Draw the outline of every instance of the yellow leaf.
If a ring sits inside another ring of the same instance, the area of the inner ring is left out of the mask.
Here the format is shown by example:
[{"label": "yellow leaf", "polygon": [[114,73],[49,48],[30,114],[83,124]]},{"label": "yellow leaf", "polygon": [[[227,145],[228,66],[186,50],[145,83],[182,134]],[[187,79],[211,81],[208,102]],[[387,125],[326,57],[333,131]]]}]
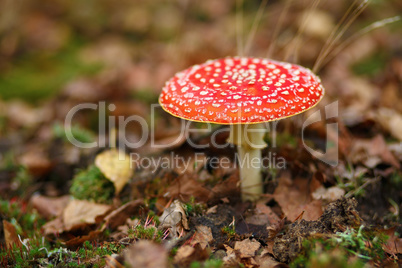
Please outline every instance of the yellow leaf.
[{"label": "yellow leaf", "polygon": [[131,162],[128,155],[115,149],[110,149],[112,150],[105,151],[97,155],[95,160],[95,164],[101,171],[105,176],[108,179],[114,184],[115,188],[115,194],[118,194],[123,188],[133,174],[133,170],[131,166]]}]

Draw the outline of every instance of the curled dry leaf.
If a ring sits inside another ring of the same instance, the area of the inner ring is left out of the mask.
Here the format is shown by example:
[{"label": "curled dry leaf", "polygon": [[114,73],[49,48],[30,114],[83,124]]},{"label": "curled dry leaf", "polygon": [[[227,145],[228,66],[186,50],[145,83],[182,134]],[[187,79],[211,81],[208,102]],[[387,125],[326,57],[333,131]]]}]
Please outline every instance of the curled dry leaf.
[{"label": "curled dry leaf", "polygon": [[12,123],[19,126],[30,127],[34,127],[45,121],[49,119],[53,113],[52,111],[48,110],[48,107],[36,108],[31,107],[27,103],[17,100],[15,101],[10,101],[7,103],[5,108],[6,116]]},{"label": "curled dry leaf", "polygon": [[317,200],[321,200],[320,199],[327,201],[332,202],[338,199],[339,199],[345,195],[345,190],[335,186],[328,188],[322,186],[312,193],[312,197]]},{"label": "curled dry leaf", "polygon": [[243,258],[250,258],[255,256],[256,255],[256,251],[260,248],[261,244],[257,241],[254,239],[245,239],[242,241],[236,241],[234,249],[240,253],[240,257]]},{"label": "curled dry leaf", "polygon": [[115,190],[115,194],[118,194],[123,188],[129,180],[133,174],[133,170],[131,164],[130,157],[126,154],[115,149],[111,149],[103,152],[97,155],[95,159],[95,164],[101,171],[105,176],[108,179],[114,184]]},{"label": "curled dry leaf", "polygon": [[265,205],[265,203],[261,202],[257,202],[256,207],[256,212],[259,213],[265,214],[268,218],[269,223],[272,224],[276,223],[276,222],[280,221],[280,219],[270,207]]},{"label": "curled dry leaf", "polygon": [[128,219],[133,216],[136,211],[145,203],[142,199],[138,199],[129,202],[121,206],[106,216],[105,219],[106,225],[113,230],[117,228],[118,226],[123,225],[126,221]]},{"label": "curled dry leaf", "polygon": [[71,248],[75,248],[81,245],[86,241],[93,241],[97,239],[102,234],[102,230],[93,230],[95,231],[90,231],[88,234],[80,236],[75,237],[69,240],[64,243],[67,247]]},{"label": "curled dry leaf", "polygon": [[134,267],[149,268],[168,268],[168,252],[163,246],[147,240],[141,240],[131,246],[126,250],[124,254],[125,262],[131,267],[136,268]]},{"label": "curled dry leaf", "polygon": [[21,246],[21,241],[19,240],[15,226],[11,223],[5,220],[3,220],[2,223],[3,223],[3,227],[5,242],[7,247],[10,247],[14,245],[19,246],[17,247]]},{"label": "curled dry leaf", "polygon": [[92,202],[81,200],[72,200],[63,211],[63,220],[64,228],[67,232],[73,229],[79,228],[84,225],[94,224],[100,222],[103,216],[107,214],[112,207],[108,205],[98,204]]},{"label": "curled dry leaf", "polygon": [[265,268],[281,268],[281,267],[285,268],[289,267],[288,265],[278,262],[269,254],[261,254],[261,255],[256,257],[255,259],[258,265],[258,267]]},{"label": "curled dry leaf", "polygon": [[387,242],[388,243],[384,245],[383,248],[387,253],[392,254],[402,254],[402,238],[400,238],[396,236],[395,227],[388,229],[382,231],[389,237]]},{"label": "curled dry leaf", "polygon": [[45,235],[54,235],[59,234],[65,232],[73,231],[93,224],[99,223],[103,218],[111,209],[112,207],[108,205],[98,204],[87,201],[81,200],[71,200],[59,216],[53,220],[46,223],[43,228]]},{"label": "curled dry leaf", "polygon": [[275,222],[266,228],[268,232],[268,238],[271,239],[272,239],[283,229],[285,221],[285,218],[279,220],[276,222]]},{"label": "curled dry leaf", "polygon": [[351,150],[350,158],[354,163],[367,161],[370,158],[375,157],[379,157],[383,163],[387,163],[397,168],[400,168],[400,164],[393,154],[390,151],[382,135],[378,135],[372,139],[366,140],[362,139],[360,140],[356,140],[353,145],[352,152]]},{"label": "curled dry leaf", "polygon": [[160,218],[161,223],[160,228],[166,228],[170,230],[170,235],[174,237],[179,237],[183,235],[185,231],[186,231],[190,230],[187,219],[185,210],[184,209],[183,205],[179,200],[175,200],[170,206],[169,208],[165,209],[163,213]]},{"label": "curled dry leaf", "polygon": [[46,154],[43,149],[42,149],[38,146],[33,146],[23,154],[19,159],[19,163],[24,166],[28,169],[29,173],[35,176],[40,176],[44,175],[49,172],[52,166],[52,163]]},{"label": "curled dry leaf", "polygon": [[385,129],[394,137],[400,141],[402,141],[402,115],[396,111],[391,109],[384,108],[380,108],[377,112],[376,114],[377,120],[381,125],[384,129]]},{"label": "curled dry leaf", "polygon": [[[305,23],[304,27],[304,32],[309,35],[316,37],[322,38],[323,40],[327,39],[331,32],[335,27],[334,21],[330,14],[326,12],[315,10],[309,10],[302,13],[299,20],[300,24]],[[308,16],[308,20],[304,19]]]},{"label": "curled dry leaf", "polygon": [[224,246],[226,250],[226,255],[223,259],[224,262],[226,267],[236,267],[239,261],[240,261],[239,256],[237,256],[236,251],[232,248],[229,246],[224,244]]},{"label": "curled dry leaf", "polygon": [[189,174],[185,173],[176,178],[167,189],[167,193],[169,197],[175,198],[179,198],[184,201],[189,201],[190,197],[194,197],[198,201],[208,201],[210,193],[209,189],[204,188],[204,185],[196,180]]},{"label": "curled dry leaf", "polygon": [[30,201],[35,209],[44,217],[48,219],[52,217],[61,215],[62,212],[69,202],[70,198],[69,196],[53,197],[48,197],[40,195],[34,195],[31,199]]},{"label": "curled dry leaf", "polygon": [[185,245],[179,248],[174,258],[174,262],[180,266],[178,267],[189,267],[190,263],[194,262],[195,261],[202,261],[208,259],[209,255],[208,251],[206,249],[202,249],[200,245],[196,244],[195,246]]},{"label": "curled dry leaf", "polygon": [[313,200],[309,193],[309,182],[307,179],[297,178],[292,180],[289,173],[284,173],[284,175],[279,179],[279,183],[277,188],[276,188],[273,196],[280,206],[288,220],[294,221],[304,210],[303,219],[308,220],[316,220],[322,215],[321,200]]},{"label": "curled dry leaf", "polygon": [[204,249],[205,249],[213,239],[212,231],[210,227],[202,225],[198,225],[197,227],[196,225],[196,231],[192,240],[191,241],[191,245],[193,246],[197,244],[199,244],[203,250]]},{"label": "curled dry leaf", "polygon": [[215,203],[222,200],[224,198],[229,198],[233,200],[234,199],[240,199],[239,173],[235,172],[228,179],[221,181],[214,186],[211,191],[208,200],[211,203]]}]

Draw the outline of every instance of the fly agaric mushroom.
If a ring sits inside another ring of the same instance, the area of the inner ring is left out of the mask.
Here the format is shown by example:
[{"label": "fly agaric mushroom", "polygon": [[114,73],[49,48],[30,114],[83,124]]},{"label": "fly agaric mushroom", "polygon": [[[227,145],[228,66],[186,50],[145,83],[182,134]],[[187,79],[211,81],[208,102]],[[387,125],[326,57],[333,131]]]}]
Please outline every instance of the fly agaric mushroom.
[{"label": "fly agaric mushroom", "polygon": [[166,83],[159,98],[159,102],[164,110],[176,117],[192,121],[231,125],[229,142],[237,145],[238,151],[242,197],[243,201],[250,200],[256,200],[263,192],[261,172],[261,150],[267,145],[264,141],[263,122],[272,121],[296,115],[314,107],[323,97],[324,91],[319,78],[313,74],[310,70],[298,65],[266,59],[243,57],[230,57],[222,59],[210,60],[203,64],[193,66],[177,74]]}]

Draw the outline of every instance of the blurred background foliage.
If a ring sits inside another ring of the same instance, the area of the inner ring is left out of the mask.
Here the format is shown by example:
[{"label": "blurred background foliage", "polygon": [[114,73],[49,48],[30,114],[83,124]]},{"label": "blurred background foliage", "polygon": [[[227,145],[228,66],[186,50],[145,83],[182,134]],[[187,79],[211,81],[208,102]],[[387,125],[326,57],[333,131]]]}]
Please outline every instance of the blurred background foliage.
[{"label": "blurred background foliage", "polygon": [[[288,17],[285,18],[277,36],[273,36],[281,13],[286,5],[286,1],[269,1],[262,14],[258,29],[253,40],[247,41],[262,1],[254,0],[245,1],[240,9],[235,0],[200,0],[196,1],[184,0],[123,1],[101,0],[76,1],[60,0],[2,0],[0,5],[0,96],[5,100],[17,98],[33,103],[37,103],[72,87],[72,82],[90,78],[98,81],[97,87],[102,90],[98,84],[112,84],[135,97],[144,97],[140,92],[147,92],[145,98],[155,100],[164,82],[176,72],[190,65],[203,62],[208,59],[239,54],[236,33],[236,19],[243,13],[243,46],[249,41],[250,49],[243,54],[263,57],[267,55],[268,48],[275,41],[275,49],[272,57],[280,60],[284,59],[292,39],[296,36],[303,17],[311,5],[311,1],[291,1]],[[330,33],[351,4],[351,1],[321,1],[302,35],[300,45],[293,52],[298,51],[298,59],[290,58],[308,67],[312,66]],[[377,51],[360,63],[355,63],[353,70],[360,75],[374,75],[382,70],[395,53],[400,53],[401,39],[396,37],[400,34],[401,23],[396,23],[382,31],[389,32],[389,36],[381,41],[381,35],[376,39],[384,47],[390,46],[394,48]],[[400,14],[402,9],[399,0],[373,1],[344,35],[349,36],[376,20]]]}]

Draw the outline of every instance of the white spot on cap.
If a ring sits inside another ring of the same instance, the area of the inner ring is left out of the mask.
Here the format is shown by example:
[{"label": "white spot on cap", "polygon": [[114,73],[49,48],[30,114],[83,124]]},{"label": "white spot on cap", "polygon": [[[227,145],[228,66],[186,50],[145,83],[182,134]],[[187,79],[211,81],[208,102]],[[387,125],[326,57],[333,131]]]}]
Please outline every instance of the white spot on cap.
[{"label": "white spot on cap", "polygon": [[287,91],[282,91],[281,93],[285,95],[289,95],[289,91],[285,90]]},{"label": "white spot on cap", "polygon": [[234,95],[233,98],[234,99],[236,100],[241,98],[241,96],[239,95]]},{"label": "white spot on cap", "polygon": [[206,91],[202,91],[201,90],[200,95],[207,95],[209,93]]}]

